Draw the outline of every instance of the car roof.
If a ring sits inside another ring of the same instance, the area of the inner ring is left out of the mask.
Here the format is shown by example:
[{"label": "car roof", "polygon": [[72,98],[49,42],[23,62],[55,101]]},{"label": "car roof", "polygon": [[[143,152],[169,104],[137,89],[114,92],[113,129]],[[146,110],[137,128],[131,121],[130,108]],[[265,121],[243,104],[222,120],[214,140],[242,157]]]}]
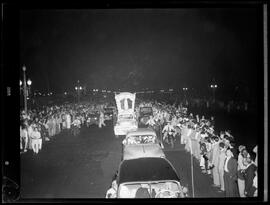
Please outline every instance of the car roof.
[{"label": "car roof", "polygon": [[155,135],[156,137],[156,133],[153,129],[149,128],[139,128],[135,131],[132,131],[127,133],[126,138],[131,136],[144,135]]},{"label": "car roof", "polygon": [[117,181],[119,185],[123,183],[130,182],[148,181],[169,180],[173,180],[180,181],[180,180],[175,170],[171,164],[167,159],[163,158],[137,158],[139,159],[134,159],[126,160],[122,161],[119,167],[119,172],[118,176]]},{"label": "car roof", "polygon": [[165,157],[165,155],[162,149],[159,144],[134,144],[130,145],[126,145],[124,148],[123,153],[123,159],[126,160],[139,158],[154,157]]}]

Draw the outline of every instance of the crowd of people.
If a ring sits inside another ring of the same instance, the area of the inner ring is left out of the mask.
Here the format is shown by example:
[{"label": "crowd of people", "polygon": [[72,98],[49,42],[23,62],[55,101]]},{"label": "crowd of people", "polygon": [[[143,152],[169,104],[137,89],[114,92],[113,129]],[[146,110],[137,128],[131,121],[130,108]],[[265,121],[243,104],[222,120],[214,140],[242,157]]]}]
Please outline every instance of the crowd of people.
[{"label": "crowd of people", "polygon": [[30,110],[26,113],[23,109],[21,112],[20,119],[20,145],[21,153],[27,152],[29,150],[33,150],[33,154],[38,154],[42,147],[43,142],[49,141],[61,132],[66,132],[76,136],[80,133],[80,128],[83,126],[90,127],[90,115],[93,113],[98,113],[98,126],[101,127],[106,125],[104,122],[105,120],[103,108],[105,107],[105,104],[83,103],[70,103],[59,106],[45,106],[41,108],[37,109]]},{"label": "crowd of people", "polygon": [[[187,114],[187,109],[182,106],[168,105],[154,102],[156,103],[150,103],[153,108],[154,115],[148,120],[147,125],[162,133],[163,139],[164,142],[168,142],[170,137],[176,140],[176,137],[180,136],[180,143],[185,145],[185,151],[190,153],[200,166],[203,173],[211,176],[213,180],[213,186],[218,187],[220,192],[224,192],[226,197],[252,197],[257,196],[257,146],[252,150],[247,150],[246,146],[242,145],[237,147],[235,139],[230,130],[222,131],[219,133],[215,133],[215,122],[214,117],[207,119],[203,116],[200,118],[197,114],[194,118],[193,113]],[[148,104],[141,104],[141,106],[145,106]]]},{"label": "crowd of people", "polygon": [[[219,133],[215,133],[215,122],[214,117],[207,119],[203,116],[199,117],[198,115],[194,116],[192,113],[188,114],[187,109],[181,105],[171,105],[154,101],[142,101],[136,105],[136,109],[137,117],[139,114],[139,107],[144,106],[151,106],[153,109],[153,115],[146,124],[154,129],[161,136],[164,142],[170,143],[171,138],[174,142],[178,136],[182,145],[184,145],[186,152],[189,152],[200,166],[203,173],[211,176],[213,180],[213,186],[219,187],[219,191],[224,192],[226,197],[252,197],[257,196],[257,145],[253,150],[249,150],[243,145],[237,146],[236,141],[229,130],[223,131]],[[38,154],[42,147],[43,142],[49,141],[61,132],[65,132],[70,133],[76,136],[80,133],[81,126],[89,126],[89,116],[94,112],[99,112],[99,127],[105,126],[104,119],[104,110],[105,104],[93,103],[71,103],[58,106],[46,106],[39,109],[28,110],[28,112],[22,111],[20,117],[21,121],[20,128],[20,146],[22,153],[30,149],[34,154]]]}]

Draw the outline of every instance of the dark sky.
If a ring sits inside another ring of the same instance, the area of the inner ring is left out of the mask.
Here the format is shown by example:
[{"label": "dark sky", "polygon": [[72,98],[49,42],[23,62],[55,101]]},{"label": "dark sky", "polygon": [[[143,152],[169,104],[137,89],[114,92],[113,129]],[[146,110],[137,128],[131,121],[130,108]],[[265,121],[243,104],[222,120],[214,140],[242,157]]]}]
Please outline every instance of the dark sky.
[{"label": "dark sky", "polygon": [[239,83],[252,86],[257,78],[256,69],[259,65],[260,60],[258,56],[259,42],[259,13],[257,9],[241,9],[237,8],[209,9],[201,8],[199,9],[143,9],[129,10],[125,9],[109,10],[33,10],[21,11],[20,21],[21,65],[25,64],[28,69],[27,73],[33,82],[33,88],[43,91],[49,90],[59,92],[68,91],[73,88],[78,80],[90,88],[142,88],[146,87],[155,88],[180,88],[184,86],[192,86],[196,88],[206,87],[214,76],[219,85],[227,86]]}]

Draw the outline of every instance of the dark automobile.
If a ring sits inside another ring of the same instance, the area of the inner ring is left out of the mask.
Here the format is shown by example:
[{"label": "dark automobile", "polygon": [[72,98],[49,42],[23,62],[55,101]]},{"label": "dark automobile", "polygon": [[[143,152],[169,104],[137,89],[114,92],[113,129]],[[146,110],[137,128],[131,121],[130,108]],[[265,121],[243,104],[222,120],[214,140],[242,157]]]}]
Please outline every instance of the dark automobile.
[{"label": "dark automobile", "polygon": [[[182,186],[179,178],[175,169],[169,161],[165,158],[138,158],[136,159],[125,160],[121,162],[116,178],[117,193],[116,196],[118,198],[182,198],[187,197],[187,188]],[[142,195],[143,189],[146,193],[146,195]]]},{"label": "dark automobile", "polygon": [[113,119],[115,116],[115,108],[113,107],[107,107],[105,108],[104,109],[104,114],[105,120],[110,121],[108,120],[113,120]]},{"label": "dark automobile", "polygon": [[100,114],[98,112],[95,112],[91,113],[87,115],[87,118],[86,123],[88,128],[89,126],[95,124],[93,125],[98,125],[99,123],[99,118]]},{"label": "dark automobile", "polygon": [[139,125],[146,125],[147,121],[149,120],[152,115],[153,117],[153,111],[152,107],[140,107],[139,116],[139,120],[138,118]]}]

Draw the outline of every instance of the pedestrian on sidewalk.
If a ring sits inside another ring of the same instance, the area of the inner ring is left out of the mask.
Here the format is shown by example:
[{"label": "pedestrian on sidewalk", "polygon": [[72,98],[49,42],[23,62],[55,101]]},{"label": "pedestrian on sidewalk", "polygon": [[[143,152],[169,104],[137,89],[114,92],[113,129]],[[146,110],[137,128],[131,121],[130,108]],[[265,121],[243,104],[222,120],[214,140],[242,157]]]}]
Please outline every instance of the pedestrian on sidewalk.
[{"label": "pedestrian on sidewalk", "polygon": [[245,197],[244,191],[245,189],[245,184],[244,171],[246,167],[245,163],[244,165],[244,160],[248,159],[247,158],[248,153],[245,146],[241,145],[240,145],[238,149],[239,149],[238,162],[238,185],[239,193],[240,197]]},{"label": "pedestrian on sidewalk", "polygon": [[239,197],[239,194],[237,182],[237,161],[235,158],[236,155],[237,157],[236,151],[233,149],[228,148],[226,151],[226,158],[224,168],[224,177],[225,193],[225,197]]}]

